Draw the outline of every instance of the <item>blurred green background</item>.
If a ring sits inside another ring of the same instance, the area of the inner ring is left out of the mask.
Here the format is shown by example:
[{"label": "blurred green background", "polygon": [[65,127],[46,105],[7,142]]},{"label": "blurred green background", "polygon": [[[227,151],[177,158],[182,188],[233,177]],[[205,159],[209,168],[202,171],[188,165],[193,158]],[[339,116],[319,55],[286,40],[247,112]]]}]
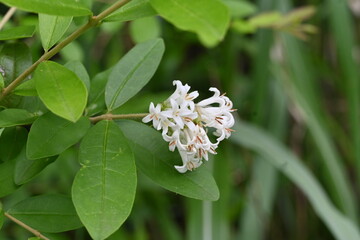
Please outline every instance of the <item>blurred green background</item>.
[{"label": "blurred green background", "polygon": [[[291,151],[314,175],[336,207],[358,226],[359,210],[358,212],[360,168],[360,96],[358,24],[360,13],[360,0],[304,0],[264,0],[254,1],[234,0],[226,2],[242,2],[247,8],[232,8],[232,23],[224,40],[217,46],[209,49],[201,45],[195,34],[179,30],[158,17],[154,17],[123,23],[105,23],[83,35],[52,59],[62,63],[79,59],[86,67],[91,77],[111,67],[136,43],[155,37],[161,37],[165,40],[166,51],[157,73],[141,93],[117,112],[128,113],[146,112],[150,102],[159,102],[167,98],[174,89],[171,81],[178,79],[200,92],[200,98],[209,97],[208,87],[215,86],[232,99],[240,119],[267,132],[270,140],[276,143],[281,151]],[[308,184],[282,174],[279,170],[284,170],[254,148],[242,146],[240,131],[233,134],[237,136],[221,143],[218,154],[205,165],[214,174],[222,197],[216,202],[203,202],[187,198],[162,190],[139,172],[139,185],[133,210],[128,220],[110,239],[159,240],[197,240],[201,239],[212,240],[243,239],[247,240],[268,239],[335,239],[315,210],[314,205],[298,186]],[[21,188],[14,194],[2,200],[6,208],[29,196],[49,192],[69,194],[74,176],[79,167],[75,147],[60,156],[62,159],[49,166],[40,176]],[[252,17],[271,12],[284,15],[303,6],[313,6],[317,11],[277,28],[270,24],[272,15],[265,15],[265,23],[255,29],[250,29],[248,24]],[[0,234],[0,239],[25,239],[32,235],[7,220]],[[64,234],[58,234],[50,239],[90,239],[84,228]],[[24,40],[31,48],[35,60],[43,53],[39,36]],[[18,11],[12,20],[13,24],[37,22],[37,16]],[[94,1],[94,9],[102,9],[109,1]],[[69,33],[85,20],[78,17],[70,28]],[[269,146],[269,154],[278,151]],[[1,5],[1,12],[5,13],[7,8]],[[259,144],[263,143],[262,139],[258,139]]]}]

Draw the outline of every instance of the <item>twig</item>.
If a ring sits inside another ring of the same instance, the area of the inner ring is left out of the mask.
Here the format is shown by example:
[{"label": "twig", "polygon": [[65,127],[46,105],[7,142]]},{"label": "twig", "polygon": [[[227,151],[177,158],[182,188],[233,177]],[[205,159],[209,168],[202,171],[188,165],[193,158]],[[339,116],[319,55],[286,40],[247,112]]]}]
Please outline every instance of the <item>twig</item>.
[{"label": "twig", "polygon": [[102,12],[100,14],[89,19],[87,23],[78,29],[49,51],[44,53],[39,59],[21,74],[10,84],[4,89],[0,95],[0,101],[19,85],[23,80],[33,72],[40,63],[49,59],[59,52],[62,49],[81,35],[89,29],[97,25],[106,17],[127,3],[132,0],[122,0],[115,3],[111,6]]},{"label": "twig", "polygon": [[108,113],[98,116],[89,118],[91,122],[95,123],[100,121],[102,120],[106,120],[123,119],[131,119],[142,118],[149,114],[144,113],[128,114],[114,114]]},{"label": "twig", "polygon": [[0,22],[0,31],[9,20],[15,12],[16,11],[16,7],[11,7],[4,16]]},{"label": "twig", "polygon": [[16,223],[20,226],[27,230],[33,234],[37,237],[41,238],[45,240],[49,240],[49,238],[48,238],[43,235],[38,231],[32,228],[21,221],[19,220],[7,213],[4,213],[4,215],[12,221]]}]

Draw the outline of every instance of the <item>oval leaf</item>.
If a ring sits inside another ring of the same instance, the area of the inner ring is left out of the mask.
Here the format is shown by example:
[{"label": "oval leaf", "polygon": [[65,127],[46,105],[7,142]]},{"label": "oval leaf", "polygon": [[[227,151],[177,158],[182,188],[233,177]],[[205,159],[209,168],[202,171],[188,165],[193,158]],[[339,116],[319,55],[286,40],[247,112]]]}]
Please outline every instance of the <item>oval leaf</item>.
[{"label": "oval leaf", "polygon": [[133,0],[127,4],[104,19],[104,21],[117,21],[121,22],[125,21],[129,21],[145,17],[155,16],[157,14],[155,10],[152,7],[149,1],[150,0]]},{"label": "oval leaf", "polygon": [[37,93],[34,79],[30,79],[30,80],[24,82],[14,89],[13,94],[15,94],[21,96],[37,96]]},{"label": "oval leaf", "polygon": [[30,51],[27,45],[21,42],[15,43],[9,43],[4,45],[0,53],[0,68],[1,72],[4,76],[5,86],[9,84],[18,76],[23,72],[29,67],[30,67],[32,63],[32,59]]},{"label": "oval leaf", "polygon": [[73,72],[78,76],[80,80],[82,80],[86,87],[88,92],[89,92],[90,88],[90,78],[86,69],[84,65],[79,61],[74,60],[66,63],[64,66],[65,67]]},{"label": "oval leaf", "polygon": [[20,27],[15,27],[13,28],[0,31],[0,40],[8,40],[24,38],[32,37],[35,31],[35,26],[18,26]]},{"label": "oval leaf", "polygon": [[24,125],[33,123],[35,121],[36,117],[34,114],[30,113],[25,110],[21,109],[6,109],[0,112],[0,128],[10,127],[20,125]]},{"label": "oval leaf", "polygon": [[75,123],[70,122],[50,113],[47,113],[37,119],[33,124],[30,130],[27,145],[27,157],[30,159],[37,159],[56,155],[61,153],[65,150],[79,141],[85,134],[90,127],[90,123],[88,119],[84,117]]},{"label": "oval leaf", "polygon": [[60,16],[55,16],[44,14],[39,14],[39,29],[42,45],[43,47],[46,51],[56,44],[65,33],[72,21],[72,17]]},{"label": "oval leaf", "polygon": [[119,228],[129,215],[134,201],[137,179],[134,158],[126,139],[119,128],[115,123],[108,121],[102,121],[93,127],[84,138],[80,146],[79,158],[83,166],[75,177],[72,190],[73,201],[78,214],[81,220],[89,232],[93,239],[99,240],[106,238]]},{"label": "oval leaf", "polygon": [[164,52],[164,43],[162,39],[155,39],[137,45],[126,54],[114,67],[109,77],[105,92],[105,96],[106,104],[109,110],[110,111],[120,106],[141,90],[151,78],[155,72],[160,62]]},{"label": "oval leaf", "polygon": [[203,44],[210,47],[215,45],[224,38],[227,29],[230,21],[230,15],[228,9],[221,1],[215,0],[199,0],[195,1],[191,0],[169,0],[165,1],[161,0],[150,0],[150,2],[153,7],[159,14],[162,17],[173,24],[180,29],[193,32],[197,34]]},{"label": "oval leaf", "polygon": [[21,0],[1,0],[1,2],[10,6],[19,8],[19,9],[32,12],[39,13],[43,13],[51,15],[64,16],[81,16],[90,15],[93,13],[87,8],[81,4],[77,1],[71,0],[25,0],[27,1]]},{"label": "oval leaf", "polygon": [[40,231],[54,233],[67,231],[75,229],[80,228],[82,225],[77,215],[71,199],[70,197],[61,195],[50,194],[48,195],[44,195],[28,198],[20,202],[7,211],[9,214],[28,225]]},{"label": "oval leaf", "polygon": [[333,205],[325,191],[314,176],[299,159],[285,148],[275,139],[256,127],[237,121],[237,123],[234,127],[235,132],[230,139],[237,143],[253,150],[260,154],[266,160],[279,170],[283,172],[289,179],[301,189],[308,198],[318,216],[322,219],[336,238],[340,240],[353,240],[360,239],[360,234],[359,230],[352,221],[343,214]]},{"label": "oval leaf", "polygon": [[34,78],[37,92],[40,98],[50,111],[68,120],[75,122],[80,118],[85,108],[87,100],[87,89],[83,82],[78,78],[76,74],[59,64],[49,61],[41,62],[35,71]]},{"label": "oval leaf", "polygon": [[219,198],[219,190],[213,177],[205,168],[200,168],[195,171],[189,172],[185,174],[181,174],[176,171],[174,167],[177,163],[181,162],[179,154],[170,152],[167,144],[162,138],[160,133],[153,129],[143,124],[132,121],[124,121],[118,121],[118,124],[126,136],[132,144],[133,152],[134,150],[137,166],[142,172],[156,183],[168,190],[188,197],[203,200],[209,200],[214,201]]}]

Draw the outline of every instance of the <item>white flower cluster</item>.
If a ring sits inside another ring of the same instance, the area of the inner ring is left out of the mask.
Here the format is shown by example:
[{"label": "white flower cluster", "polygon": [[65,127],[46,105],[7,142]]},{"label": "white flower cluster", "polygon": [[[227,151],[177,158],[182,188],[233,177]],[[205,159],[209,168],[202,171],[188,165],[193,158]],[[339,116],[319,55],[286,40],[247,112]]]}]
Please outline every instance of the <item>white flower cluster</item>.
[{"label": "white flower cluster", "polygon": [[[233,105],[228,97],[221,95],[217,88],[209,88],[215,94],[209,98],[196,103],[193,101],[200,94],[196,91],[189,93],[190,88],[187,84],[183,85],[180,81],[176,80],[172,83],[177,86],[175,91],[164,103],[155,105],[151,103],[149,109],[149,114],[142,121],[146,123],[152,121],[154,127],[158,130],[162,130],[163,139],[169,143],[169,148],[172,152],[177,148],[182,159],[183,165],[174,167],[181,173],[185,173],[188,170],[192,170],[198,167],[202,164],[202,159],[208,160],[208,153],[216,154],[216,149],[220,141],[230,137],[232,130],[231,128],[234,124],[234,119],[231,113],[235,110],[231,108]],[[214,134],[217,138],[215,143],[211,142],[207,134],[207,128],[215,128]]]}]

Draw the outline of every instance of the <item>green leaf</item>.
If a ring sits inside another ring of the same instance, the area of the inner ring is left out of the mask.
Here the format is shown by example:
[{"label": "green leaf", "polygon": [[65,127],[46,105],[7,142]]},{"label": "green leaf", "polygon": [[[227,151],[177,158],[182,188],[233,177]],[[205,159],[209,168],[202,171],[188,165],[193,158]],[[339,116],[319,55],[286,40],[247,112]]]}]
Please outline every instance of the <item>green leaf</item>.
[{"label": "green leaf", "polygon": [[165,49],[163,39],[155,39],[137,45],[126,54],[114,67],[109,77],[105,92],[105,98],[108,109],[110,111],[120,106],[136,94],[144,87],[154,74],[160,62]]},{"label": "green leaf", "polygon": [[122,22],[125,21],[129,21],[137,19],[151,16],[155,16],[157,14],[155,10],[152,7],[149,1],[150,0],[133,0],[127,4],[104,19],[104,21],[118,21]]},{"label": "green leaf", "polygon": [[30,79],[30,80],[24,82],[14,89],[13,93],[20,96],[35,96],[39,95],[37,93],[34,79]]},{"label": "green leaf", "polygon": [[300,188],[308,198],[318,216],[322,219],[329,229],[338,240],[353,240],[360,239],[360,235],[359,230],[352,221],[340,212],[333,204],[318,181],[314,176],[298,158],[289,151],[277,140],[256,127],[238,121],[234,128],[235,132],[230,139],[237,143],[253,150],[260,154],[264,159],[268,161],[287,176],[290,180]]},{"label": "green leaf", "polygon": [[28,112],[28,111],[21,109],[6,109],[0,112],[0,128],[10,127],[20,125],[24,125],[31,124],[36,118],[37,117],[33,114]]},{"label": "green leaf", "polygon": [[3,89],[5,85],[4,78],[1,72],[0,73],[0,91],[2,91],[2,89]]},{"label": "green leaf", "polygon": [[130,32],[133,40],[137,43],[145,42],[146,41],[157,38],[160,36],[160,26],[158,20],[154,17],[145,17],[147,18],[143,18],[135,20],[130,23]]},{"label": "green leaf", "polygon": [[248,20],[248,23],[255,27],[270,27],[279,22],[282,18],[282,17],[281,13],[277,12],[265,12],[267,13],[262,13],[253,17]]},{"label": "green leaf", "polygon": [[39,29],[42,45],[46,52],[48,50],[58,42],[65,33],[72,21],[73,17],[61,16],[55,16],[44,14],[39,14]]},{"label": "green leaf", "polygon": [[2,227],[5,219],[3,207],[2,203],[0,201],[0,231]]},{"label": "green leaf", "polygon": [[72,190],[73,201],[78,214],[93,239],[98,240],[105,239],[117,230],[123,223],[129,215],[132,207],[135,196],[137,178],[134,157],[125,137],[117,125],[111,121],[101,121],[90,130],[83,140],[80,146],[79,158],[83,166],[75,177]]},{"label": "green leaf", "polygon": [[90,91],[90,78],[86,69],[82,63],[79,61],[73,60],[68,62],[63,66],[65,67],[73,72],[78,76],[80,80],[82,80],[86,87],[88,92]]},{"label": "green leaf", "polygon": [[126,136],[132,144],[133,151],[135,155],[137,167],[147,176],[155,182],[167,190],[192,198],[203,200],[209,200],[214,201],[219,198],[219,190],[211,174],[204,168],[199,168],[194,171],[183,174],[178,173],[174,167],[175,164],[179,164],[181,162],[179,154],[170,152],[168,148],[168,144],[163,140],[160,133],[153,129],[143,124],[132,121],[127,121],[118,121],[118,124]]},{"label": "green leaf", "polygon": [[40,63],[35,72],[34,76],[37,92],[40,98],[50,111],[68,120],[75,122],[81,117],[87,102],[87,92],[86,87],[82,81],[78,78],[76,74],[59,64],[51,61],[47,61]]},{"label": "green leaf", "polygon": [[21,0],[1,0],[1,2],[7,5],[18,8],[22,10],[31,12],[49,14],[49,15],[66,16],[81,16],[90,15],[93,13],[89,9],[84,6],[77,1],[69,0],[25,0],[27,1]]},{"label": "green leaf", "polygon": [[47,113],[37,119],[33,124],[30,130],[27,145],[27,157],[30,159],[34,159],[43,158],[59,154],[65,150],[79,141],[85,134],[90,127],[90,123],[88,119],[84,117],[80,118],[75,124],[50,113]]},{"label": "green leaf", "polygon": [[180,29],[188,31],[195,32],[199,37],[201,42],[208,47],[212,47],[221,41],[224,37],[230,21],[230,15],[227,7],[221,2],[217,0],[199,0],[195,1],[191,0],[170,0],[166,1],[160,0],[150,0],[150,2],[153,7],[159,14],[162,17],[173,24]]},{"label": "green leaf", "polygon": [[0,53],[0,66],[1,70],[4,74],[5,86],[9,84],[18,76],[23,72],[29,67],[31,66],[32,62],[32,58],[29,49],[27,45],[21,42],[14,43],[8,43],[4,45]]},{"label": "green leaf", "polygon": [[90,88],[89,97],[89,104],[86,110],[87,115],[92,115],[98,113],[102,111],[106,108],[105,99],[105,89],[107,82],[108,79],[112,70],[112,68],[109,69],[103,72],[99,73],[92,79]]},{"label": "green leaf", "polygon": [[16,161],[16,158],[21,149],[24,145],[27,137],[27,132],[24,128],[15,127],[11,128],[6,128],[3,132],[0,137],[0,160],[5,161],[6,162],[0,163],[0,198],[10,194],[15,191],[18,187],[14,182],[14,173]]},{"label": "green leaf", "polygon": [[36,176],[50,164],[56,160],[56,157],[48,158],[44,158],[38,159],[31,161],[27,158],[26,153],[26,146],[25,144],[19,155],[17,156],[15,169],[14,180],[15,184],[20,185],[24,184],[28,182]]},{"label": "green leaf", "polygon": [[35,31],[35,26],[18,26],[20,27],[16,27],[0,31],[0,40],[8,40],[24,38],[32,37]]},{"label": "green leaf", "polygon": [[70,197],[61,195],[50,194],[46,195],[42,195],[28,198],[18,203],[7,211],[9,214],[33,228],[34,228],[42,232],[47,232],[51,233],[62,232],[80,228],[82,225],[77,215],[71,199]]},{"label": "green leaf", "polygon": [[255,13],[256,13],[257,9],[255,5],[252,3],[245,1],[231,0],[228,0],[224,1],[224,3],[228,8],[232,17],[241,18],[246,17]]}]

